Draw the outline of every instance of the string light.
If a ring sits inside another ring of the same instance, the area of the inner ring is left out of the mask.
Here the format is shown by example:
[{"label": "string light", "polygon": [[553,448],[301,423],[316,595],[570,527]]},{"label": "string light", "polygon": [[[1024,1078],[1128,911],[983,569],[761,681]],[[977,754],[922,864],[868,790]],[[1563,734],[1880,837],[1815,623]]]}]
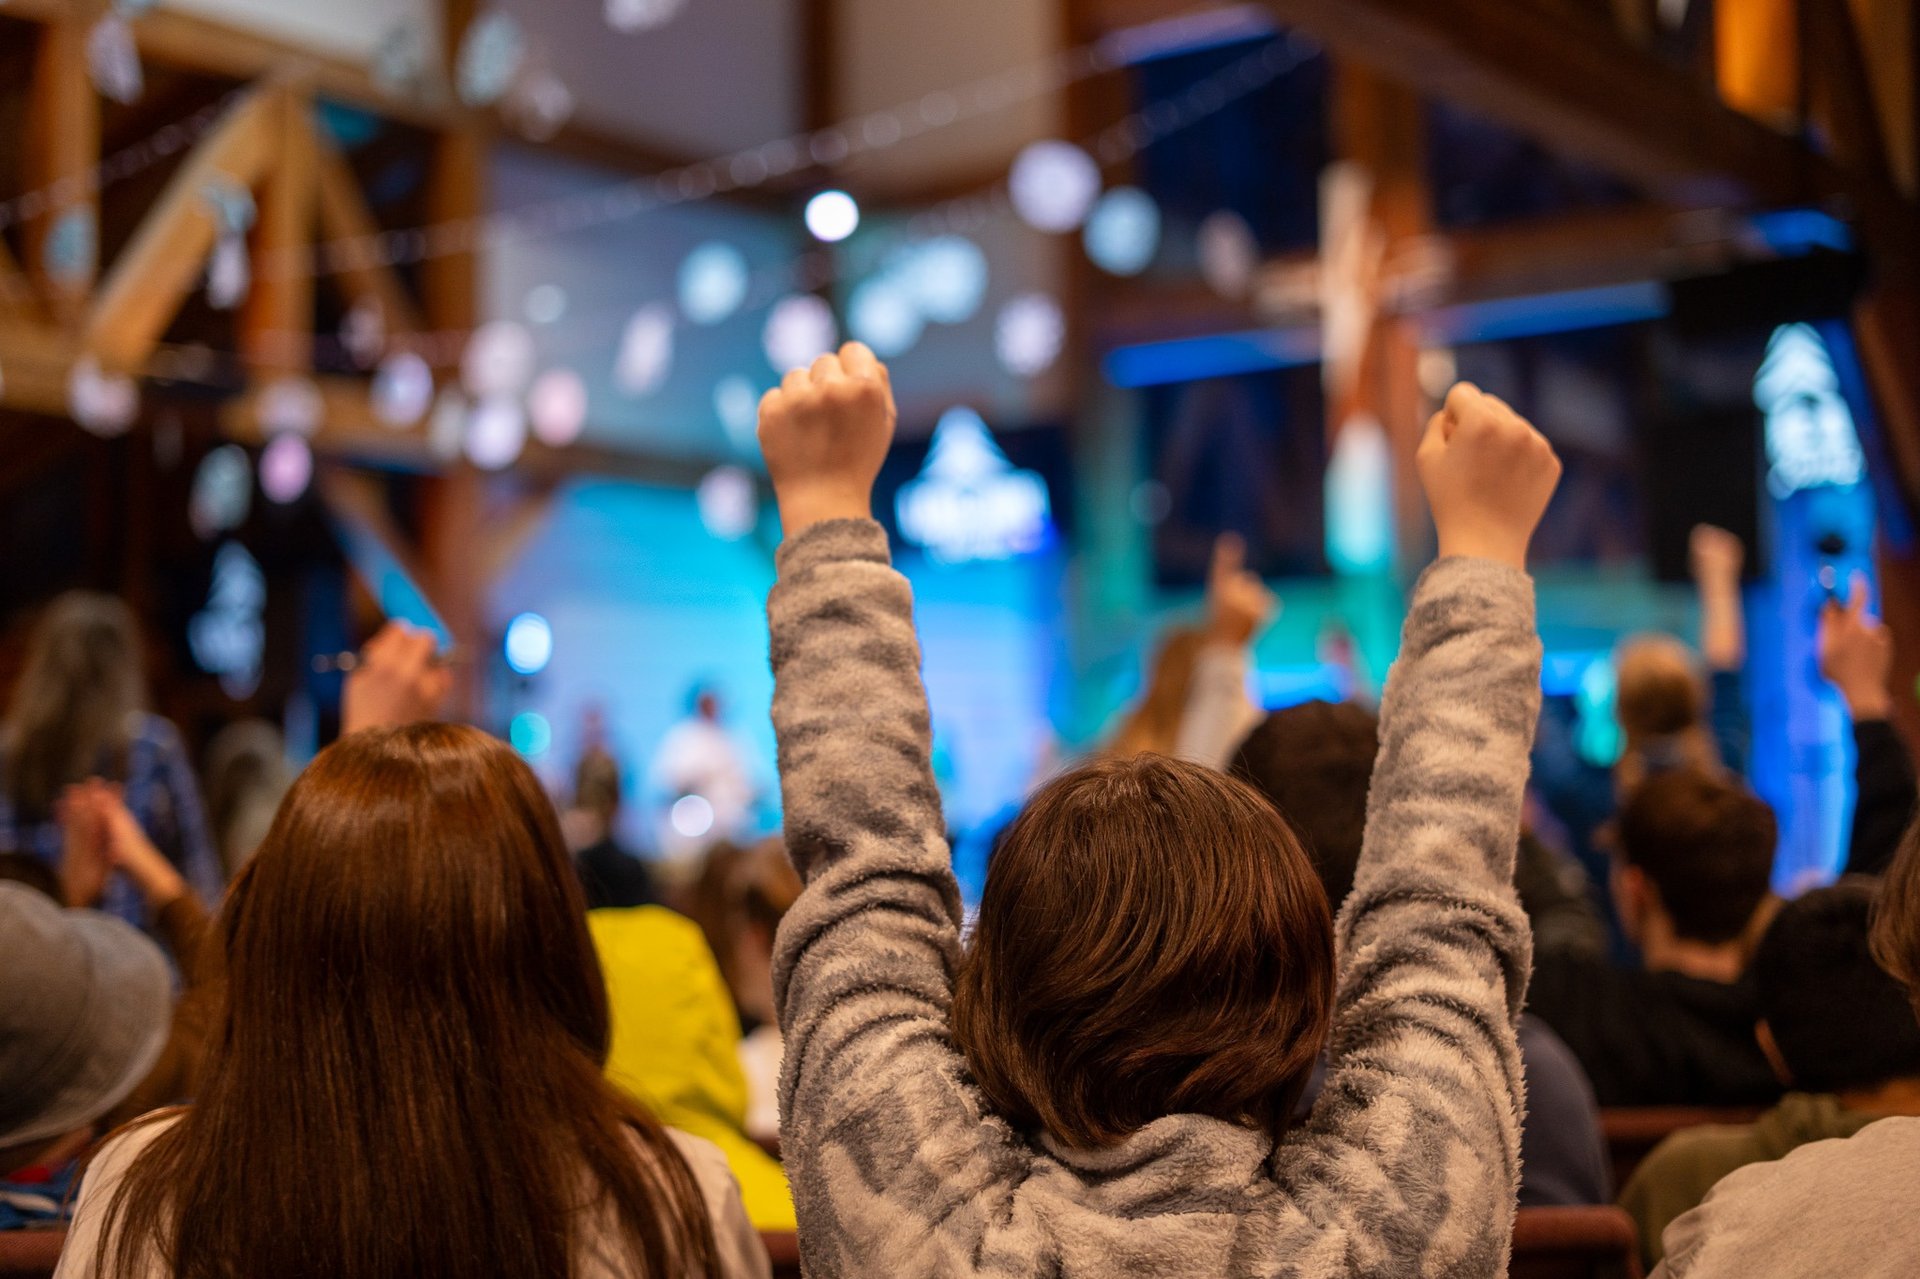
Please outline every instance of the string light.
[{"label": "string light", "polygon": [[401,351],[388,356],[378,368],[372,385],[371,398],[374,415],[385,425],[398,429],[408,428],[418,423],[433,401],[434,381],[431,368],[421,356],[411,351]]},{"label": "string light", "polygon": [[682,312],[690,322],[700,325],[713,325],[723,322],[738,311],[747,298],[750,285],[750,270],[744,255],[734,246],[720,242],[709,242],[694,249],[682,263],[678,278],[678,294]]},{"label": "string light", "polygon": [[832,351],[838,344],[837,324],[831,309],[825,301],[811,294],[796,294],[780,299],[769,312],[763,334],[763,344],[766,357],[775,370],[781,372],[810,365],[817,358]]},{"label": "string light", "polygon": [[858,229],[861,221],[861,211],[855,199],[845,191],[829,190],[817,194],[810,199],[805,210],[806,225],[815,238],[825,243],[835,243],[846,240]]},{"label": "string light", "polygon": [[588,412],[589,400],[587,388],[582,378],[571,369],[557,368],[546,371],[536,379],[528,395],[528,407],[533,433],[538,440],[551,447],[565,447],[575,442],[583,431]]},{"label": "string light", "polygon": [[275,437],[263,448],[259,462],[259,479],[262,492],[272,501],[281,505],[291,504],[304,494],[312,480],[313,458],[308,441],[299,435],[287,434]]},{"label": "string light", "polygon": [[526,412],[518,399],[508,395],[493,395],[480,399],[467,426],[464,444],[466,456],[476,466],[484,470],[500,470],[512,464],[524,450],[528,432]]}]

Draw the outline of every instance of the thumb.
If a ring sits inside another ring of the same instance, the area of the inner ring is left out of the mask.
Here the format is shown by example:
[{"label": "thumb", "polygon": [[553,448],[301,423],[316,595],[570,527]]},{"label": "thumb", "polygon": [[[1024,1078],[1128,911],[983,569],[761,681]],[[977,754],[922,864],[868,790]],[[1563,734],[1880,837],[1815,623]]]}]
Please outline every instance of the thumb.
[{"label": "thumb", "polygon": [[1222,533],[1214,543],[1210,572],[1210,584],[1216,588],[1238,575],[1244,568],[1246,549],[1244,540],[1238,533]]},{"label": "thumb", "polygon": [[1864,619],[1870,602],[1870,590],[1867,578],[1865,573],[1856,571],[1851,578],[1849,599],[1846,611],[1856,620]]}]

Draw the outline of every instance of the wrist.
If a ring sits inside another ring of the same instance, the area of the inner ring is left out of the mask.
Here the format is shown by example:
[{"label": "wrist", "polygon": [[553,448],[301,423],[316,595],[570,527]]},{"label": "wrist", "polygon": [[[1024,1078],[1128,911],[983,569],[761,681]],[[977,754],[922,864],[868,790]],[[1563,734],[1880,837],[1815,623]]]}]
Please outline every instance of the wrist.
[{"label": "wrist", "polygon": [[1439,541],[1438,552],[1440,558],[1458,558],[1487,560],[1513,568],[1523,573],[1527,571],[1528,542],[1485,536],[1463,535],[1452,537],[1443,534]]},{"label": "wrist", "polygon": [[1842,689],[1842,697],[1848,708],[1851,718],[1856,721],[1889,720],[1892,716],[1893,706],[1891,696],[1882,688],[1866,689]]},{"label": "wrist", "polygon": [[784,537],[791,539],[817,524],[846,519],[857,520],[872,520],[871,500],[867,493],[822,491],[778,496],[778,506]]}]

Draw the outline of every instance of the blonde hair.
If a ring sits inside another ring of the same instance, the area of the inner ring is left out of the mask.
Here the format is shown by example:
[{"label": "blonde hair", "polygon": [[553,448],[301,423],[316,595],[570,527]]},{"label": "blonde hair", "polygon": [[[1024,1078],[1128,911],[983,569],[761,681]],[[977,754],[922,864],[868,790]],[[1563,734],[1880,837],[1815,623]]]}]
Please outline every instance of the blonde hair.
[{"label": "blonde hair", "polygon": [[1179,627],[1168,632],[1156,653],[1143,695],[1107,747],[1109,754],[1120,759],[1147,752],[1171,754],[1177,741],[1181,719],[1189,698],[1196,662],[1205,637],[1197,627]]},{"label": "blonde hair", "polygon": [[1651,634],[1634,637],[1621,646],[1617,660],[1616,716],[1625,738],[1622,755],[1615,768],[1616,787],[1623,796],[1635,790],[1651,772],[1678,767],[1718,777],[1726,770],[1707,723],[1711,694],[1698,655],[1684,643],[1668,635]]},{"label": "blonde hair", "polygon": [[137,716],[147,702],[137,624],[128,605],[113,596],[73,590],[56,598],[31,634],[25,663],[0,733],[0,746],[5,752],[3,784],[20,816],[30,821],[49,819],[60,790],[103,770],[123,770]]}]

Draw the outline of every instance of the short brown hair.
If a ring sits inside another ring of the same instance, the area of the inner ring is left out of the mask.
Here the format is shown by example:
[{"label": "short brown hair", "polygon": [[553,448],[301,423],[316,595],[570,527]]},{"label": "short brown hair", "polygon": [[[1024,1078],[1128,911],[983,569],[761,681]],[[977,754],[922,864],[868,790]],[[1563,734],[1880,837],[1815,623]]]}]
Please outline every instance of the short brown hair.
[{"label": "short brown hair", "polygon": [[1916,1011],[1920,1013],[1920,821],[1908,828],[1880,884],[1873,914],[1870,942],[1874,960],[1904,987]]},{"label": "short brown hair", "polygon": [[1271,801],[1303,841],[1335,911],[1350,893],[1362,847],[1371,778],[1379,750],[1377,717],[1356,704],[1312,701],[1270,713],[1239,747],[1230,771],[1247,782]]},{"label": "short brown hair", "polygon": [[1697,770],[1684,769],[1652,776],[1629,795],[1618,816],[1614,831],[1618,854],[1652,881],[1679,937],[1711,944],[1734,941],[1745,931],[1769,893],[1778,834],[1777,820],[1770,806],[1734,782]]},{"label": "short brown hair", "polygon": [[1111,1145],[1160,1117],[1191,1112],[1283,1132],[1324,1043],[1333,1000],[1334,950],[1327,897],[1303,849],[1275,808],[1245,784],[1198,766],[1151,754],[1092,763],[1043,787],[1009,829],[993,857],[976,928],[958,976],[952,1014],[954,1034],[986,1096],[1007,1120],[1082,1149]]}]

